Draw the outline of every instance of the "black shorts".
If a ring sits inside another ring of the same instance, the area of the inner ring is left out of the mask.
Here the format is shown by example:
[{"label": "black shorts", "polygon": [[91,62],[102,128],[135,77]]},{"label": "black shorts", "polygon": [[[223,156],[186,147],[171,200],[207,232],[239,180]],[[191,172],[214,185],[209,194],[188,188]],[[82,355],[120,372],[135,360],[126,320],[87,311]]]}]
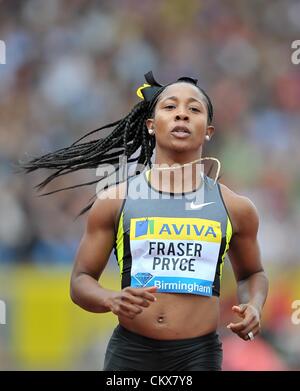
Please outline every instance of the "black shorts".
[{"label": "black shorts", "polygon": [[222,345],[216,332],[197,337],[175,340],[159,340],[150,338],[131,332],[119,324],[114,330],[108,344],[105,356],[103,371],[188,371],[221,370],[223,354]]}]

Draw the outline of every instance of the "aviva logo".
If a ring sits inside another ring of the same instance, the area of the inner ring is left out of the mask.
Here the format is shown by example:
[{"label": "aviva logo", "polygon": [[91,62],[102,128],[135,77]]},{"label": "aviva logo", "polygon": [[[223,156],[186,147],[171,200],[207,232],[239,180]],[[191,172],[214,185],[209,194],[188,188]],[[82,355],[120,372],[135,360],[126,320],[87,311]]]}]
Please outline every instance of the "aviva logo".
[{"label": "aviva logo", "polygon": [[160,217],[151,217],[150,219],[146,218],[141,218],[131,219],[130,234],[130,239],[133,240],[157,239],[174,240],[200,240],[219,243],[222,237],[221,226],[220,222],[216,221],[197,218],[182,218]]},{"label": "aviva logo", "polygon": [[149,219],[145,219],[137,221],[136,220],[135,229],[135,237],[143,236],[149,234],[153,234],[154,232],[154,221],[153,219],[147,220]]}]

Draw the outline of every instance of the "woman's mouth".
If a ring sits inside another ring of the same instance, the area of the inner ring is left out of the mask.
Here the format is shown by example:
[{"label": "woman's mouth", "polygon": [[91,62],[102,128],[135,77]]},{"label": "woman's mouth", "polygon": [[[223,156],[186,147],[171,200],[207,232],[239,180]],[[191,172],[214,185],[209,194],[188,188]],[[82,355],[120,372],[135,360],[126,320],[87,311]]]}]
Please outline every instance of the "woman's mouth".
[{"label": "woman's mouth", "polygon": [[171,132],[172,135],[177,138],[184,139],[182,138],[187,138],[189,137],[191,133],[189,129],[183,126],[176,126]]}]

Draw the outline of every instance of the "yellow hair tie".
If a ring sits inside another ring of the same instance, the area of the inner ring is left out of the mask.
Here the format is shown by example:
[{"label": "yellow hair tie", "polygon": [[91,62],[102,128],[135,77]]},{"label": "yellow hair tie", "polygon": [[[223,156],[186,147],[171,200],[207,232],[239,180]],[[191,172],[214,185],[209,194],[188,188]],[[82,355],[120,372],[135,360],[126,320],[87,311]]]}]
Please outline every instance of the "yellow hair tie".
[{"label": "yellow hair tie", "polygon": [[144,100],[144,97],[142,93],[141,92],[142,89],[149,87],[150,87],[152,86],[146,83],[144,83],[143,86],[139,87],[136,91],[138,97]]}]

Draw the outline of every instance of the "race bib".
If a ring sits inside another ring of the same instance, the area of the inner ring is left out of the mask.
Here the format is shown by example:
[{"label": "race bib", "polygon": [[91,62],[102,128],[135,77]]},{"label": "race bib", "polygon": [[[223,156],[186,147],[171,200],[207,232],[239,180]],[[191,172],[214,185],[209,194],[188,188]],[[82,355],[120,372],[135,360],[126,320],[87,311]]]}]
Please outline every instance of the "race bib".
[{"label": "race bib", "polygon": [[220,222],[198,218],[150,217],[152,218],[132,218],[130,224],[130,245],[132,257],[131,280],[131,287],[157,286],[157,292],[189,293],[208,296],[212,296],[212,287],[215,276],[222,236],[221,226]]}]

